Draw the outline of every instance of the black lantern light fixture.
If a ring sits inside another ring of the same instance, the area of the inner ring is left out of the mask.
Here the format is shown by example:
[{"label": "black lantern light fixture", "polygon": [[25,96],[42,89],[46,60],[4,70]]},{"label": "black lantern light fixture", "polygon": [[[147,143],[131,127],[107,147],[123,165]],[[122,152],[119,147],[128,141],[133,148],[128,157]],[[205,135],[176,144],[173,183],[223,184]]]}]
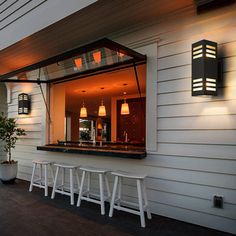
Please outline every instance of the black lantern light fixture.
[{"label": "black lantern light fixture", "polygon": [[206,40],[202,40],[192,44],[192,96],[205,95],[217,96],[217,88],[218,82],[217,84],[218,76],[218,68],[217,47],[217,43],[210,41]]},{"label": "black lantern light fixture", "polygon": [[24,114],[29,114],[30,112],[30,105],[31,105],[30,101],[30,97],[29,95],[25,93],[22,93],[18,95],[18,113],[19,115]]}]

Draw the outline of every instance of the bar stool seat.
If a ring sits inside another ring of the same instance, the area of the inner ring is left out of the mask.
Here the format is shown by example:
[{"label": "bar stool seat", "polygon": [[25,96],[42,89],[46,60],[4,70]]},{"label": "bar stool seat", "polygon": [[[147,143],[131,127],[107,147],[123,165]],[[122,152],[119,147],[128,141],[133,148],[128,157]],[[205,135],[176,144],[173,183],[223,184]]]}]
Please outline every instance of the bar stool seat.
[{"label": "bar stool seat", "polygon": [[32,163],[40,164],[45,165],[49,164],[53,164],[53,162],[46,161],[44,160],[33,160]]},{"label": "bar stool seat", "polygon": [[[31,179],[29,190],[30,192],[33,190],[33,186],[41,188],[45,189],[44,190],[44,195],[47,196],[48,196],[48,185],[51,183],[48,183],[48,168],[50,169],[51,177],[52,177],[52,181],[54,181],[54,177],[53,173],[52,166],[53,163],[48,161],[40,160],[34,160],[33,163],[33,167]],[[38,179],[35,179],[35,177],[37,166],[39,166],[39,170],[40,170]],[[43,179],[43,166],[44,168],[44,182]]]},{"label": "bar stool seat", "polygon": [[101,168],[97,168],[88,166],[84,166],[80,167],[80,171],[81,169],[83,172],[83,170],[88,172],[95,173],[100,173],[104,174],[110,172],[110,170],[105,169]]},{"label": "bar stool seat", "polygon": [[[80,168],[81,172],[82,170],[82,176],[80,189],[77,203],[78,208],[81,204],[81,200],[84,200],[98,204],[100,204],[101,208],[101,214],[104,215],[105,213],[105,206],[104,202],[108,199],[110,199],[111,193],[110,195],[110,190],[107,175],[110,171],[106,169],[96,168],[94,167],[85,166]],[[93,193],[92,194],[90,190],[91,180],[91,174],[97,174],[99,178],[99,186],[100,194],[98,195]],[[104,183],[102,182],[106,181],[105,182],[107,192],[107,196],[108,197],[104,198],[104,186],[103,188]],[[84,188],[85,178],[87,174],[87,190],[85,191],[83,191]],[[98,200],[93,197],[99,198],[99,200]]]},{"label": "bar stool seat", "polygon": [[75,165],[63,164],[55,163],[54,166],[62,168],[73,169],[78,168],[80,167]]},{"label": "bar stool seat", "polygon": [[[75,189],[74,184],[74,175],[75,175],[78,187],[78,190],[80,185],[78,171],[79,166],[74,165],[70,165],[66,164],[57,163],[53,165],[56,166],[55,180],[54,181],[51,199],[54,199],[55,197],[55,193],[59,193],[65,195],[70,196],[70,204],[73,205],[74,205],[74,194],[77,189]],[[65,171],[68,170],[69,170],[69,174],[70,178],[69,177],[70,187],[69,192],[67,191],[65,191]],[[57,185],[59,173],[61,169],[62,177],[62,181],[60,185]]]},{"label": "bar stool seat", "polygon": [[[147,196],[146,191],[146,187],[145,183],[146,175],[121,171],[114,171],[110,173],[115,176],[114,184],[113,189],[110,208],[109,214],[109,218],[113,216],[114,209],[120,210],[134,214],[139,215],[140,217],[141,223],[141,227],[145,227],[145,222],[144,211],[148,212],[147,213],[147,218],[151,220],[151,214],[149,209]],[[131,202],[121,200],[122,184],[123,177],[124,178],[131,179],[136,181],[137,186],[138,200],[138,204]],[[121,202],[129,206],[137,208],[137,206],[139,210],[132,209],[124,206],[121,206]],[[118,188],[118,196],[116,200],[117,190]]]},{"label": "bar stool seat", "polygon": [[114,175],[126,178],[137,179],[144,179],[148,176],[147,175],[141,174],[133,173],[122,171],[112,171],[111,174]]}]

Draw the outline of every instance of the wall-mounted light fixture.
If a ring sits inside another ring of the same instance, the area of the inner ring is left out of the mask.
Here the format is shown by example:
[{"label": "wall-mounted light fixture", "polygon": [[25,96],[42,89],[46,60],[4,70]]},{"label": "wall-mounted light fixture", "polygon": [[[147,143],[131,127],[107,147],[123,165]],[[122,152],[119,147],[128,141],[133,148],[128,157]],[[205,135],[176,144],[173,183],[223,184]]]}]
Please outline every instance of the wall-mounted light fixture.
[{"label": "wall-mounted light fixture", "polygon": [[24,114],[29,114],[30,112],[31,103],[30,101],[30,97],[29,95],[25,93],[22,93],[18,95],[18,113],[19,115]]},{"label": "wall-mounted light fixture", "polygon": [[217,95],[218,75],[218,66],[217,47],[217,43],[210,41],[206,40],[202,40],[192,44],[192,96],[205,95],[210,95],[215,96]]}]

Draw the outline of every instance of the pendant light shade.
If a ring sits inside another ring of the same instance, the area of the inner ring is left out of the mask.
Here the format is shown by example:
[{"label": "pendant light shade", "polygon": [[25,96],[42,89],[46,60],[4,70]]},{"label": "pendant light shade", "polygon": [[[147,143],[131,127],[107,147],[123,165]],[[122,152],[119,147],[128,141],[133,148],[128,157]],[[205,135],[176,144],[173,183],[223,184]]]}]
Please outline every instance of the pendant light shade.
[{"label": "pendant light shade", "polygon": [[[98,115],[99,116],[106,116],[106,110],[105,106],[103,102],[103,98],[101,101],[101,105],[99,106]],[[101,91],[105,90],[103,89],[105,88],[101,88]]]},{"label": "pendant light shade", "polygon": [[103,100],[100,106],[99,105],[99,110],[98,115],[101,116],[106,116],[106,109],[103,103]]},{"label": "pendant light shade", "polygon": [[81,106],[80,113],[80,117],[84,118],[87,117],[87,109],[88,108],[84,107],[84,103],[82,108]]},{"label": "pendant light shade", "polygon": [[[124,97],[124,101],[121,106],[121,110],[120,114],[122,115],[126,115],[130,114],[129,107],[129,105],[126,101],[126,92],[123,93]],[[127,84],[123,84],[123,86],[127,86]]]},{"label": "pendant light shade", "polygon": [[124,103],[122,103],[121,109],[121,113],[119,114],[123,115],[127,115],[130,114],[129,109],[129,105],[124,99]]},{"label": "pendant light shade", "polygon": [[[80,117],[85,118],[87,117],[87,107],[86,109],[85,104],[83,100],[83,104],[80,110]],[[83,90],[82,93],[83,93],[87,92]]]}]

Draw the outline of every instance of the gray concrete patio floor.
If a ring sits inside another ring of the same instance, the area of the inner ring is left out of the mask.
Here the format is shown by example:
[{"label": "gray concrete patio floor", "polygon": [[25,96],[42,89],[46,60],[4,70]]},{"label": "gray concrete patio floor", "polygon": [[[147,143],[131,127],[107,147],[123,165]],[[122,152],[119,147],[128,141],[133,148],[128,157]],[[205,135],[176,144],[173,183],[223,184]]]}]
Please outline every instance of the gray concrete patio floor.
[{"label": "gray concrete patio floor", "polygon": [[87,235],[107,235],[111,236],[136,235],[180,236],[224,236],[231,235],[225,233],[198,226],[171,219],[164,217],[154,215],[152,220],[147,222],[147,227],[144,229],[140,227],[139,217],[123,212],[115,212],[113,218],[108,218],[108,205],[105,216],[101,216],[99,206],[92,203],[83,202],[80,208],[69,205],[69,197],[58,194],[54,200],[43,196],[43,190],[34,187],[33,193],[28,192],[29,183],[18,179],[14,185],[4,185],[0,183],[0,236],[13,236],[17,235],[21,236],[51,236],[55,235],[59,236]]}]

